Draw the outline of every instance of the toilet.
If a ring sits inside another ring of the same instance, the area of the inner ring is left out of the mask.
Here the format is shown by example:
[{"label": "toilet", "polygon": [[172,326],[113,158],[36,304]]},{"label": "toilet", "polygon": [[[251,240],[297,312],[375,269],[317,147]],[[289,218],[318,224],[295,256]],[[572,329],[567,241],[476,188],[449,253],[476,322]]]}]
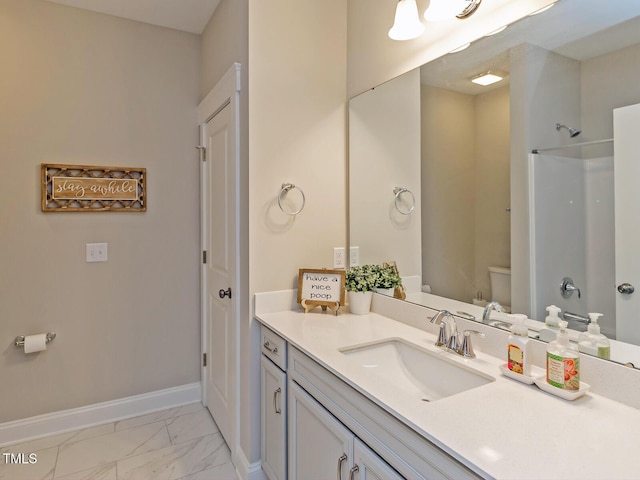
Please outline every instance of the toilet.
[{"label": "toilet", "polygon": [[510,311],[511,301],[511,272],[510,268],[494,266],[488,266],[491,289],[491,300],[499,302],[507,311]]}]

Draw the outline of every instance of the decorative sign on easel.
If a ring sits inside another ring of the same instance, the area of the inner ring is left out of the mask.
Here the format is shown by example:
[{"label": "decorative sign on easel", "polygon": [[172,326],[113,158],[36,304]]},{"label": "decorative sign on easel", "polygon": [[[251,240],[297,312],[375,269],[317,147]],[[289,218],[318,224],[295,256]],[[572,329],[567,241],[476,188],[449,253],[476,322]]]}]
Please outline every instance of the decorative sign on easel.
[{"label": "decorative sign on easel", "polygon": [[345,270],[311,269],[300,269],[298,281],[298,295],[297,300],[304,308],[307,314],[311,309],[320,306],[324,312],[328,308],[336,314],[339,308],[345,304]]},{"label": "decorative sign on easel", "polygon": [[142,212],[146,211],[146,168],[140,168],[46,164],[41,164],[42,202],[42,212],[61,211],[73,212],[84,211],[131,211]]}]

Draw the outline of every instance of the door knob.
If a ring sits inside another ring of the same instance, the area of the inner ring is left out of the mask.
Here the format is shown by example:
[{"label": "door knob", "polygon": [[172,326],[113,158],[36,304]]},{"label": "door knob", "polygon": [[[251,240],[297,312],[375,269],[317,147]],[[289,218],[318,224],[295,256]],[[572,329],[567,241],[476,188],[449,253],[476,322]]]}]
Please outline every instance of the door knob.
[{"label": "door knob", "polygon": [[221,289],[219,291],[219,297],[222,299],[226,297],[224,296],[228,296],[231,300],[232,296],[232,292],[230,287],[229,286],[227,290]]},{"label": "door knob", "polygon": [[619,285],[618,285],[617,289],[619,293],[624,294],[633,294],[635,289],[634,286],[628,283],[623,283]]}]

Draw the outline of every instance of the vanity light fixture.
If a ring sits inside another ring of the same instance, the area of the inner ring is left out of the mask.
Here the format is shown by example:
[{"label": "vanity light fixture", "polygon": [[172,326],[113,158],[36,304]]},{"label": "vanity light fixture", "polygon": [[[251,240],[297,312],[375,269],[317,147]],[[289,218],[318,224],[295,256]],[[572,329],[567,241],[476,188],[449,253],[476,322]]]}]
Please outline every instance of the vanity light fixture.
[{"label": "vanity light fixture", "polygon": [[485,73],[475,76],[471,78],[471,82],[475,83],[482,86],[487,86],[500,81],[505,77],[497,73],[489,71]]},{"label": "vanity light fixture", "polygon": [[452,19],[454,18],[463,19],[468,17],[474,13],[480,5],[482,0],[430,0],[429,6],[424,13],[424,19],[428,21],[440,21]]},{"label": "vanity light fixture", "polygon": [[417,7],[416,0],[398,0],[396,10],[394,23],[388,33],[389,37],[394,40],[408,40],[416,38],[424,32],[425,27],[420,20]]}]

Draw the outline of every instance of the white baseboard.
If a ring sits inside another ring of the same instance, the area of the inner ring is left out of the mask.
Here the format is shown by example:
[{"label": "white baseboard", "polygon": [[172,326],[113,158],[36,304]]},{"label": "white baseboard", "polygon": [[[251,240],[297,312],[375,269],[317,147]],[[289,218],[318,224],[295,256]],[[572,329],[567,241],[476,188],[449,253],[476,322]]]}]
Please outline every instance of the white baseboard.
[{"label": "white baseboard", "polygon": [[262,468],[260,460],[251,464],[246,457],[242,449],[239,449],[234,456],[233,462],[240,479],[243,480],[269,480]]},{"label": "white baseboard", "polygon": [[54,434],[62,433],[120,420],[201,401],[201,386],[199,382],[119,399],[77,408],[50,413],[0,424],[0,447],[19,443]]}]

